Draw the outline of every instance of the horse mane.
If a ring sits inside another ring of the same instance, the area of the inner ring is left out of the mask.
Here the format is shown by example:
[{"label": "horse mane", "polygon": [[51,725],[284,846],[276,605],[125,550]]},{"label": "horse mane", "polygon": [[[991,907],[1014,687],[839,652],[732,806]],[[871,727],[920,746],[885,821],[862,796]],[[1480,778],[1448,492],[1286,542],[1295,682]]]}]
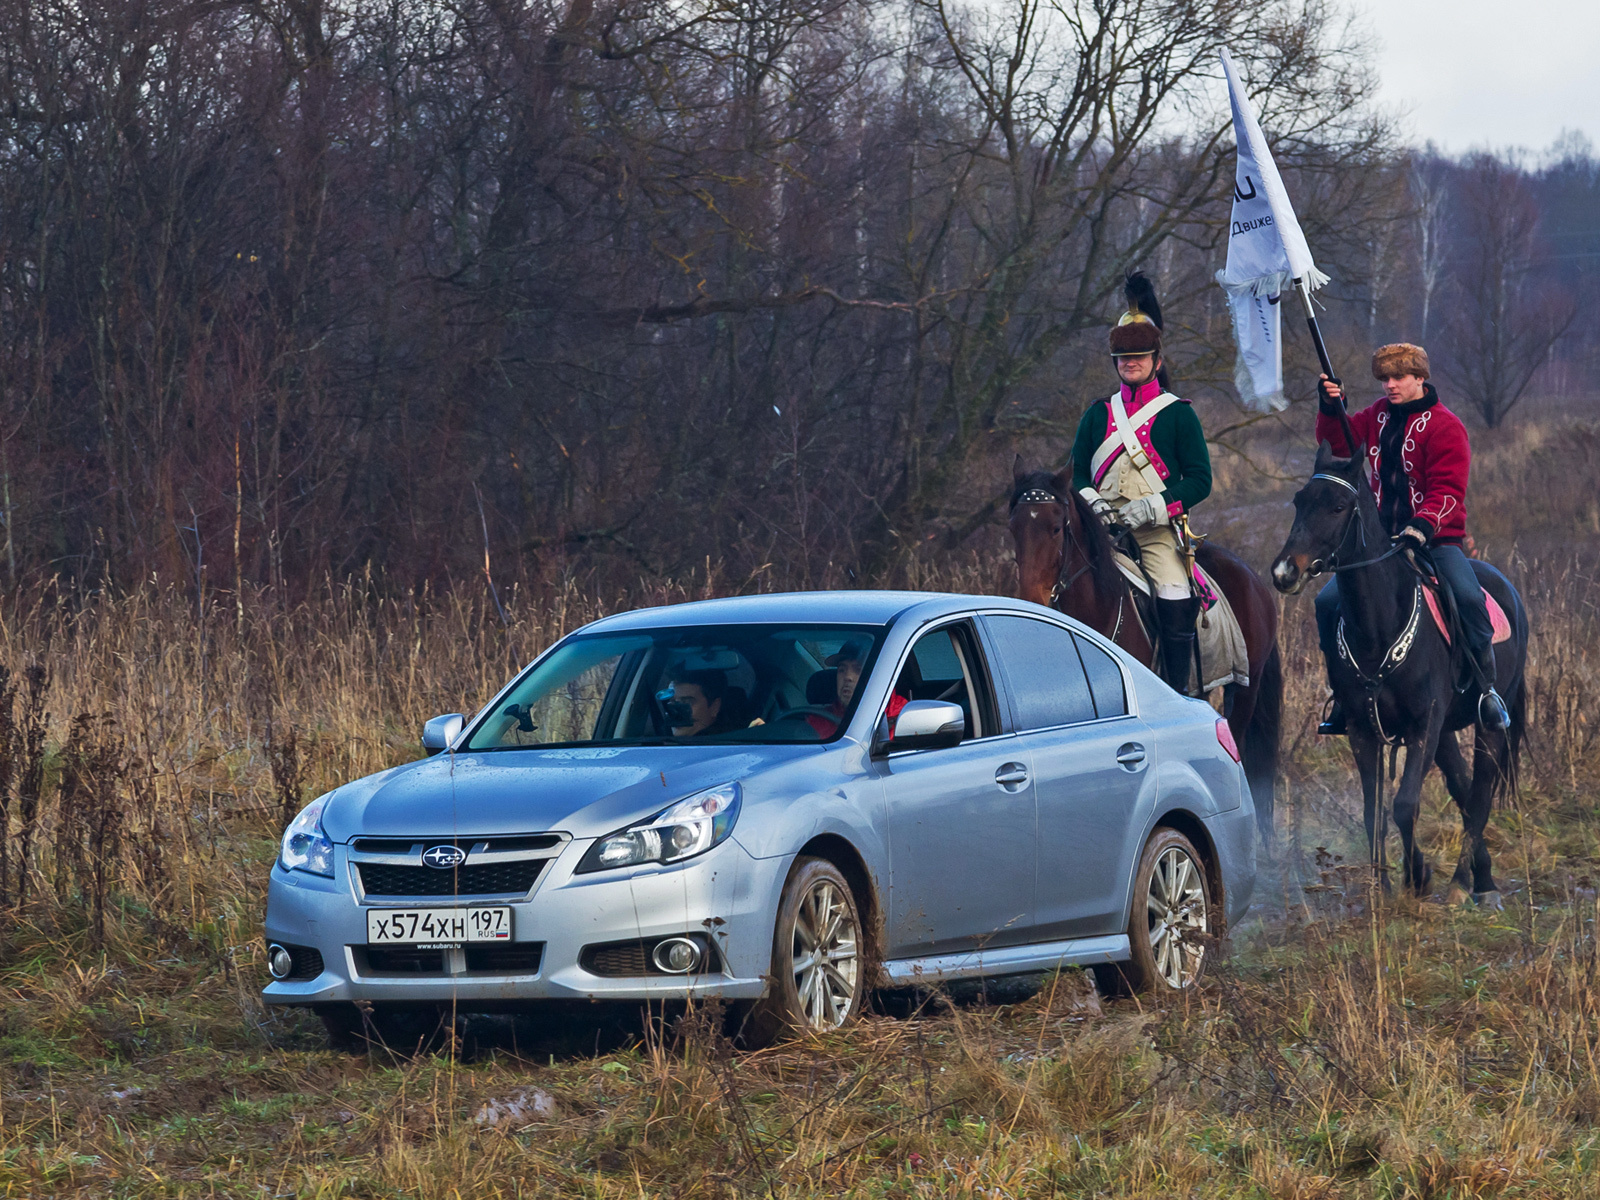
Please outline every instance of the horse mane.
[{"label": "horse mane", "polygon": [[1102,602],[1111,603],[1118,599],[1126,585],[1115,561],[1115,546],[1105,525],[1081,496],[1068,487],[1065,496],[1053,473],[1042,470],[1026,473],[1016,481],[1011,501],[1013,511],[1025,491],[1036,490],[1047,492],[1059,502],[1075,509],[1080,537],[1073,539],[1082,546],[1090,568],[1089,573],[1096,591]]}]

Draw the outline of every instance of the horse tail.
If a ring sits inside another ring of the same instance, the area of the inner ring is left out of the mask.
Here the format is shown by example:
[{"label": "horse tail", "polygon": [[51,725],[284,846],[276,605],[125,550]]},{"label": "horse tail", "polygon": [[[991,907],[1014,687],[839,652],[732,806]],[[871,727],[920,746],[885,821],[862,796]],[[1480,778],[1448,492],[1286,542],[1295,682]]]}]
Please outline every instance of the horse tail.
[{"label": "horse tail", "polygon": [[1275,643],[1261,669],[1253,714],[1245,730],[1241,755],[1255,806],[1258,827],[1266,844],[1271,845],[1274,820],[1276,779],[1280,749],[1284,682],[1280,651]]}]

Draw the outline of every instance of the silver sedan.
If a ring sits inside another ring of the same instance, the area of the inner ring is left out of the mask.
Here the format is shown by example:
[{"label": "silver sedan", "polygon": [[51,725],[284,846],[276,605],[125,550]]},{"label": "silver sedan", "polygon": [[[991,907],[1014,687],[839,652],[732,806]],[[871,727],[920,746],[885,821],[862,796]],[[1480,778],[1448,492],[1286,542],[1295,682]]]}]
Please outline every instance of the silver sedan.
[{"label": "silver sedan", "polygon": [[428,757],[347,784],[307,805],[286,830],[270,882],[266,927],[271,975],[266,1002],[317,1008],[337,1039],[421,1012],[492,1010],[562,999],[728,1000],[749,1043],[848,1021],[869,989],[1090,965],[1104,987],[1175,991],[1195,984],[1213,939],[1245,910],[1254,882],[1253,806],[1228,728],[1205,703],[1180,697],[1108,641],[1056,613],[1018,600],[880,591],[748,596],[636,611],[589,624],[548,649],[473,717],[436,717],[423,731]]}]

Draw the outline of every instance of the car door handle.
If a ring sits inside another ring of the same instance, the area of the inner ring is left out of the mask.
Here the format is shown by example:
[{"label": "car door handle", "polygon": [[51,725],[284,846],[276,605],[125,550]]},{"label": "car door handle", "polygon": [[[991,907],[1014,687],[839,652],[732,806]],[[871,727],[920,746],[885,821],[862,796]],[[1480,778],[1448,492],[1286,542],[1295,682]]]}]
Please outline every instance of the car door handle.
[{"label": "car door handle", "polygon": [[1145,749],[1142,744],[1130,742],[1122,745],[1117,752],[1116,759],[1117,763],[1130,771],[1145,761],[1146,756]]},{"label": "car door handle", "polygon": [[997,784],[1009,791],[1018,791],[1029,781],[1029,774],[1025,765],[1018,762],[1007,762],[997,769],[995,780]]}]

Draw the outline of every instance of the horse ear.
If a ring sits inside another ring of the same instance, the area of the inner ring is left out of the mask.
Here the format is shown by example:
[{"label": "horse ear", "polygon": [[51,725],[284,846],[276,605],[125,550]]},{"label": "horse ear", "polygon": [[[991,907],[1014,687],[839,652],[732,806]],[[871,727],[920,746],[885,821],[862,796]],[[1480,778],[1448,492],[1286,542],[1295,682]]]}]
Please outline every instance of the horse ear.
[{"label": "horse ear", "polygon": [[1328,440],[1324,439],[1319,442],[1315,463],[1315,469],[1319,471],[1324,470],[1334,459],[1331,444]]},{"label": "horse ear", "polygon": [[1070,497],[1072,490],[1071,486],[1073,470],[1070,463],[1052,476],[1052,480],[1055,485],[1057,494],[1063,497]]},{"label": "horse ear", "polygon": [[1013,469],[1013,482],[1014,486],[1019,485],[1026,473],[1023,457],[1019,453],[1014,456]]}]

